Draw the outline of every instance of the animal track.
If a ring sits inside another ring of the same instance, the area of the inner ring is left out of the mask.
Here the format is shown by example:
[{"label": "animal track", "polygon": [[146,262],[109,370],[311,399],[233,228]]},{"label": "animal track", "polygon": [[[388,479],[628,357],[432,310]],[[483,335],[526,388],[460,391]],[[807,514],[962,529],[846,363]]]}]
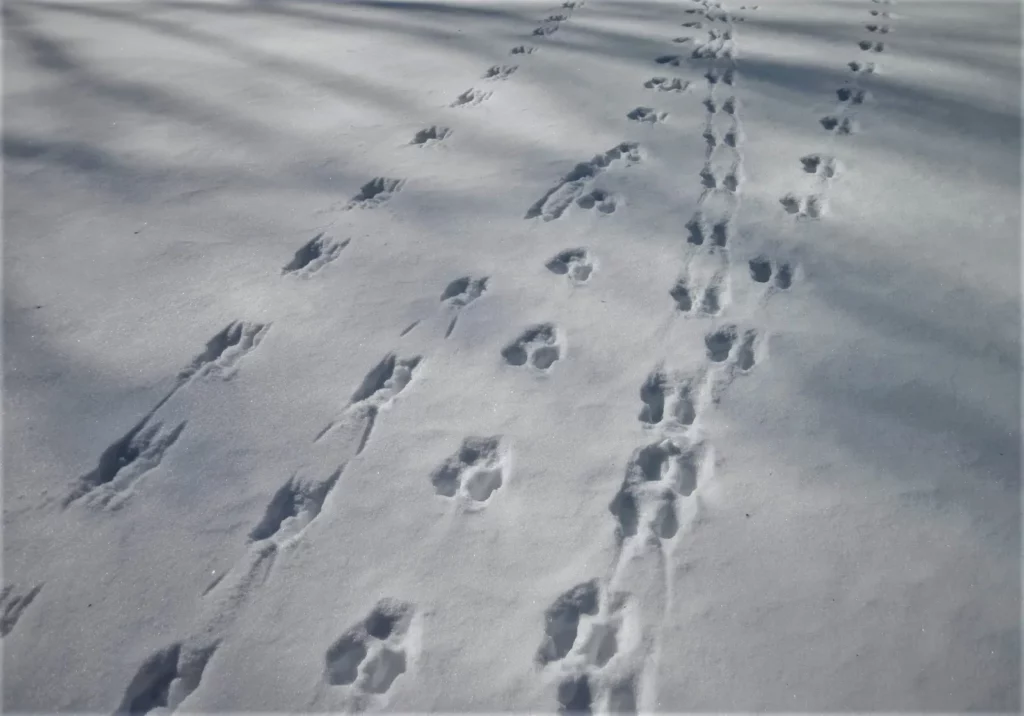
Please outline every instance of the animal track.
[{"label": "animal track", "polygon": [[478,90],[471,88],[461,94],[449,105],[454,108],[458,107],[475,106],[488,99],[493,92]]},{"label": "animal track", "polygon": [[510,76],[518,69],[518,65],[495,65],[488,69],[483,76],[484,79],[493,80],[505,80]]},{"label": "animal track", "polygon": [[640,388],[640,396],[642,405],[638,418],[641,423],[650,426],[663,426],[671,424],[678,426],[687,426],[692,424],[696,418],[696,407],[693,392],[693,381],[679,376],[669,376],[660,367],[652,371]]},{"label": "animal track", "polygon": [[690,82],[682,80],[678,78],[653,77],[644,82],[644,87],[658,91],[665,92],[672,92],[681,93],[688,89]]},{"label": "animal track", "polygon": [[554,14],[545,19],[542,24],[533,31],[533,36],[549,36],[559,29],[560,23],[568,19],[566,14]]},{"label": "animal track", "polygon": [[13,630],[25,609],[29,606],[43,588],[44,584],[39,583],[26,590],[20,591],[16,589],[15,585],[6,585],[0,592],[0,633],[0,637],[6,636]]},{"label": "animal track", "polygon": [[839,166],[837,161],[832,157],[814,154],[801,157],[801,161],[804,171],[825,180],[829,180],[834,178],[838,172]]},{"label": "animal track", "polygon": [[788,213],[794,214],[799,218],[808,218],[817,219],[822,217],[825,212],[826,206],[824,197],[820,195],[811,195],[803,197],[798,197],[790,193],[779,201]]},{"label": "animal track", "polygon": [[873,42],[865,40],[858,43],[859,48],[863,51],[872,51],[878,53],[884,52],[884,43],[880,42]]},{"label": "animal track", "polygon": [[563,250],[545,265],[548,270],[554,273],[567,276],[572,283],[581,284],[588,281],[594,269],[594,264],[585,248]]},{"label": "animal track", "polygon": [[638,143],[624,142],[602,154],[597,155],[587,162],[579,163],[529,209],[524,218],[528,219],[542,217],[546,222],[559,218],[574,201],[582,196],[587,187],[588,183],[618,160],[623,160],[629,165],[640,161],[641,157]]},{"label": "animal track", "polygon": [[271,324],[267,324],[233,321],[207,342],[204,351],[194,358],[191,364],[178,375],[178,386],[196,377],[216,376],[225,379],[230,379],[236,371],[239,361],[258,346],[269,330]]},{"label": "animal track", "polygon": [[396,679],[408,669],[410,656],[406,640],[414,615],[414,607],[409,603],[394,599],[382,599],[362,621],[347,630],[326,650],[324,680],[328,685],[336,687],[348,687],[357,694],[383,694],[389,691]]},{"label": "animal track", "polygon": [[508,364],[514,366],[523,366],[529,362],[536,369],[546,371],[557,361],[562,357],[563,342],[553,324],[546,323],[533,326],[527,329],[514,341],[503,348],[501,354]]},{"label": "animal track", "polygon": [[[767,283],[772,279],[773,273],[772,261],[763,256],[758,256],[749,261],[748,266],[752,280],[759,283]],[[775,279],[774,284],[778,289],[786,290],[791,287],[793,272],[789,263],[782,262],[776,264],[774,272]]]},{"label": "animal track", "polygon": [[695,245],[702,245],[709,240],[712,245],[723,248],[727,245],[731,230],[731,222],[728,218],[709,221],[704,217],[703,212],[699,211],[687,224],[686,228],[688,232],[688,243]]},{"label": "animal track", "polygon": [[[366,376],[351,398],[345,415],[363,421],[364,429],[355,454],[361,453],[368,441],[380,410],[390,405],[397,395],[403,391],[411,381],[422,360],[419,355],[400,360],[395,353],[388,353]],[[336,427],[340,421],[332,421],[315,437],[314,442],[319,441]]]},{"label": "animal track", "polygon": [[849,71],[859,74],[873,74],[876,70],[876,65],[870,62],[864,63],[856,61],[851,61],[848,65]]},{"label": "animal track", "polygon": [[501,448],[501,436],[493,437],[469,437],[464,440],[459,450],[436,469],[431,476],[431,482],[437,494],[449,498],[460,496],[464,499],[478,503],[486,502],[504,483],[506,479],[508,456]]},{"label": "animal track", "polygon": [[648,107],[638,107],[627,113],[627,117],[632,120],[641,122],[654,123],[663,122],[668,116],[668,112],[660,112]]},{"label": "animal track", "polygon": [[891,28],[887,25],[868,24],[864,27],[870,32],[882,34],[888,34]]},{"label": "animal track", "polygon": [[557,694],[559,705],[558,713],[567,714],[590,714],[592,710],[592,695],[588,677],[584,674],[568,677],[559,683]]},{"label": "animal track", "polygon": [[199,649],[190,648],[179,642],[157,651],[144,662],[127,688],[121,703],[115,714],[145,714],[157,709],[167,713],[173,712],[199,685],[206,666],[218,646],[216,642]]},{"label": "animal track", "polygon": [[869,94],[865,90],[847,87],[843,87],[835,91],[840,102],[848,103],[854,105],[862,105]]},{"label": "animal track", "polygon": [[706,349],[708,358],[714,362],[724,362],[731,358],[736,366],[742,371],[748,371],[756,364],[755,345],[757,337],[757,331],[752,329],[746,331],[741,340],[737,328],[731,324],[706,335],[705,340]]},{"label": "animal track", "polygon": [[510,54],[515,55],[522,55],[531,54],[537,49],[531,46],[522,45],[514,47],[510,50]]},{"label": "animal track", "polygon": [[639,534],[642,525],[660,539],[671,539],[679,530],[678,498],[691,496],[698,486],[707,457],[705,448],[700,444],[684,447],[671,439],[662,439],[634,451],[628,463],[622,485],[609,506],[609,510],[616,519],[616,537],[621,542]]},{"label": "animal track", "polygon": [[412,145],[429,146],[438,143],[446,139],[451,133],[451,128],[435,125],[428,128],[420,130],[416,133],[411,143]]},{"label": "animal track", "polygon": [[682,56],[678,55],[664,55],[656,58],[655,61],[657,64],[678,67],[682,64],[683,60]]},{"label": "animal track", "polygon": [[326,498],[337,482],[343,470],[342,466],[324,480],[303,480],[294,475],[278,490],[268,505],[263,520],[249,533],[250,542],[274,538],[276,542],[282,543],[300,535],[319,514]]},{"label": "animal track", "polygon": [[103,452],[95,469],[79,478],[76,485],[65,499],[64,507],[83,497],[89,506],[102,507],[114,510],[119,508],[130,498],[135,484],[149,472],[159,466],[166,452],[180,436],[186,425],[185,420],[172,428],[165,430],[160,422],[149,424],[149,415]]},{"label": "animal track", "polygon": [[558,597],[545,613],[545,632],[536,656],[537,665],[543,666],[566,657],[577,639],[581,615],[596,615],[599,607],[599,593],[597,581],[592,580],[574,586]]},{"label": "animal track", "polygon": [[683,313],[691,314],[696,306],[696,314],[711,316],[716,315],[720,312],[726,297],[727,290],[726,279],[727,275],[723,270],[714,274],[706,283],[699,302],[695,300],[698,292],[693,289],[685,277],[678,279],[669,293],[675,302],[678,310]]},{"label": "animal track", "polygon": [[600,189],[595,189],[590,192],[579,197],[576,202],[579,207],[586,209],[597,208],[600,213],[607,214],[613,213],[617,207],[617,201],[614,195]]},{"label": "animal track", "polygon": [[838,135],[850,135],[856,133],[857,129],[857,124],[851,117],[845,117],[827,116],[820,119],[820,124],[825,130]]},{"label": "animal track", "polygon": [[405,180],[382,177],[376,177],[362,186],[360,192],[353,197],[347,205],[345,209],[366,208],[374,208],[388,201],[403,188]]},{"label": "animal track", "polygon": [[282,268],[282,274],[294,274],[303,278],[308,277],[320,270],[327,264],[335,260],[350,243],[349,239],[340,241],[326,237],[325,233],[320,233],[296,251],[294,258]]},{"label": "animal track", "polygon": [[473,279],[467,275],[451,281],[441,296],[441,302],[458,311],[451,320],[445,334],[445,338],[449,337],[453,331],[459,316],[458,312],[479,298],[487,289],[489,277]]},{"label": "animal track", "polygon": [[731,86],[735,86],[735,70],[731,68],[725,69],[724,71],[714,68],[710,68],[705,74],[705,78],[709,84],[714,85],[720,82],[725,85]]}]

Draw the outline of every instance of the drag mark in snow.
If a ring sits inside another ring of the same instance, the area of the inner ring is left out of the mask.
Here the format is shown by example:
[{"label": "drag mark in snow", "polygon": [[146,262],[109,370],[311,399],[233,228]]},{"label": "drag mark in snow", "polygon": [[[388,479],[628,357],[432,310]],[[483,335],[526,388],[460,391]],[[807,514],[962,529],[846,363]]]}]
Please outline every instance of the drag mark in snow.
[{"label": "drag mark in snow", "polygon": [[413,634],[416,630],[415,609],[411,603],[391,598],[384,598],[377,603],[365,618],[348,628],[325,651],[323,680],[330,691],[340,691],[348,707],[355,711],[361,711],[373,704],[380,705],[398,678],[409,670],[416,658],[418,646]]},{"label": "drag mark in snow", "polygon": [[292,260],[282,268],[282,275],[295,275],[303,278],[307,278],[320,270],[327,264],[335,260],[350,243],[349,239],[341,241],[327,237],[324,233],[320,233],[297,250]]},{"label": "drag mark in snow", "polygon": [[430,479],[436,493],[440,496],[457,500],[466,505],[486,505],[490,499],[508,480],[509,451],[502,444],[501,436],[487,437],[467,437],[456,452],[432,472]]},{"label": "drag mark in snow", "polygon": [[501,350],[501,354],[507,364],[511,366],[523,366],[529,364],[535,370],[545,373],[559,360],[564,356],[564,339],[554,325],[550,323],[545,323],[532,326],[523,331],[515,340],[508,344]]},{"label": "drag mark in snow", "polygon": [[342,424],[356,424],[362,426],[361,437],[355,453],[361,453],[368,441],[380,411],[389,407],[400,393],[409,385],[422,361],[422,357],[417,355],[406,359],[399,359],[395,353],[389,353],[368,373],[354,393],[342,417],[328,424],[313,440],[317,442]]},{"label": "drag mark in snow", "polygon": [[9,584],[0,591],[0,630],[0,636],[6,636],[13,630],[25,609],[29,606],[43,588],[44,583],[38,583],[26,590],[18,590],[15,585]]},{"label": "drag mark in snow", "polygon": [[[530,207],[524,218],[529,219],[540,217],[547,222],[560,218],[570,205],[583,199],[579,205],[584,208],[597,205],[604,213],[610,213],[603,208],[607,198],[607,194],[592,195],[593,201],[588,201],[585,195],[590,189],[594,179],[615,163],[621,161],[627,166],[637,163],[641,160],[639,144],[631,142],[624,142],[607,151],[593,157],[590,161],[579,163]],[[614,202],[609,206],[614,211]]]}]

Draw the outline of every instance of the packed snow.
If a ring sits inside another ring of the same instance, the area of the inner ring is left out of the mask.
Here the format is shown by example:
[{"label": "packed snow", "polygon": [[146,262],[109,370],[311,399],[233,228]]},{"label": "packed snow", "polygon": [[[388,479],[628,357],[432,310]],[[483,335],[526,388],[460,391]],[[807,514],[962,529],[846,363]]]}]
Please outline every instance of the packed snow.
[{"label": "packed snow", "polygon": [[453,712],[1018,711],[1021,706],[1020,279],[1020,4],[1012,0],[455,0],[10,0],[4,4],[4,256],[3,705],[6,712]]}]

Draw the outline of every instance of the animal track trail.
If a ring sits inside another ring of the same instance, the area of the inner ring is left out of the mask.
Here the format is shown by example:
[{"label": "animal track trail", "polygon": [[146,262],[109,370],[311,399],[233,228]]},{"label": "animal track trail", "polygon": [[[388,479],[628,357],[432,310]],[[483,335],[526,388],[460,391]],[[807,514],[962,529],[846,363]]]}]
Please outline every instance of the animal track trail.
[{"label": "animal track trail", "polygon": [[350,239],[340,241],[327,237],[324,233],[320,233],[297,250],[292,260],[282,268],[282,275],[293,275],[303,278],[308,278],[339,257],[341,253],[350,243]]},{"label": "animal track trail", "polygon": [[563,357],[564,349],[564,339],[554,325],[550,323],[543,323],[529,327],[517,338],[502,349],[501,354],[507,364],[514,366],[523,366],[528,364],[533,368],[543,373],[548,371],[555,363]]},{"label": "animal track trail", "polygon": [[546,263],[545,267],[554,274],[566,275],[571,284],[578,285],[588,282],[595,268],[595,263],[586,249],[578,248],[562,251]]},{"label": "animal track trail", "polygon": [[354,701],[359,703],[388,693],[402,674],[406,673],[414,656],[409,635],[415,615],[415,608],[411,603],[386,597],[379,601],[364,619],[350,627],[329,646],[324,655],[324,682],[331,688],[343,688]]},{"label": "animal track trail", "polygon": [[449,324],[445,334],[446,339],[452,334],[462,310],[481,297],[487,290],[489,277],[473,278],[469,276],[463,276],[449,283],[440,298],[441,303],[455,312]]},{"label": "animal track trail", "polygon": [[363,422],[363,431],[355,453],[360,454],[368,442],[380,411],[390,406],[397,396],[409,385],[422,361],[421,356],[417,355],[404,359],[399,358],[393,352],[386,355],[366,376],[353,394],[343,417],[331,422],[315,437],[314,442],[318,442],[342,423],[352,419]]},{"label": "animal track trail", "polygon": [[642,160],[638,143],[623,142],[607,151],[594,157],[590,161],[579,163],[526,211],[525,219],[541,218],[545,221],[551,221],[560,218],[568,208],[588,191],[593,180],[617,162],[622,162],[628,167]]},{"label": "animal track trail", "polygon": [[7,636],[16,626],[23,613],[31,604],[43,588],[44,583],[38,583],[27,589],[18,589],[16,585],[8,584],[0,592],[0,637]]},{"label": "animal track trail", "polygon": [[207,664],[217,648],[217,642],[196,650],[180,642],[176,642],[152,654],[141,666],[126,690],[121,703],[115,714],[145,714],[158,709],[163,713],[173,712],[199,685]]},{"label": "animal track trail", "polygon": [[490,80],[506,80],[518,69],[518,65],[494,65],[487,70],[483,75],[483,79]]},{"label": "animal track trail", "polygon": [[443,141],[451,135],[452,130],[447,127],[436,125],[420,130],[415,134],[410,144],[423,147],[434,145]]},{"label": "animal track trail", "polygon": [[375,177],[362,186],[360,190],[348,203],[345,208],[346,210],[359,209],[370,209],[375,208],[387,202],[405,186],[405,180],[401,179],[382,177]]},{"label": "animal track trail", "polygon": [[278,544],[283,544],[300,536],[319,514],[326,499],[338,481],[344,469],[343,465],[326,478],[321,480],[302,479],[297,475],[293,475],[273,496],[267,507],[263,518],[251,531],[249,537],[251,542],[272,539]]},{"label": "animal track trail", "polygon": [[502,436],[486,437],[467,437],[456,452],[433,471],[430,479],[436,493],[442,497],[456,499],[466,504],[484,505],[504,485],[508,478],[510,457],[507,449],[502,446]]}]

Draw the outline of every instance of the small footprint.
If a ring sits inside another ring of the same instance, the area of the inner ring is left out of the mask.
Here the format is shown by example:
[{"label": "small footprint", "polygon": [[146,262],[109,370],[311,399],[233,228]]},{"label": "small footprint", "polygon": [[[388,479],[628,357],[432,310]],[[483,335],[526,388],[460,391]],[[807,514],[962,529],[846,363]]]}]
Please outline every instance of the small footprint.
[{"label": "small footprint", "polygon": [[514,366],[522,366],[528,363],[540,371],[547,371],[557,361],[562,357],[563,343],[554,325],[549,323],[534,325],[527,329],[514,341],[503,348],[501,354],[508,364]]},{"label": "small footprint", "polygon": [[682,56],[678,55],[664,55],[656,58],[655,61],[657,64],[678,67],[682,64],[683,60]]},{"label": "small footprint", "polygon": [[858,43],[859,48],[863,51],[872,51],[878,53],[884,52],[884,43],[880,42],[873,42],[865,40]]},{"label": "small footprint", "polygon": [[867,91],[860,89],[847,87],[843,87],[835,91],[840,102],[844,102],[854,105],[861,105],[868,97]]},{"label": "small footprint", "polygon": [[692,424],[696,418],[696,408],[693,394],[693,381],[675,376],[669,376],[660,367],[652,371],[640,388],[640,396],[642,405],[638,418],[641,423],[650,426],[661,426],[670,425],[687,426]]},{"label": "small footprint", "polygon": [[821,126],[827,131],[831,132],[838,135],[850,135],[855,134],[858,130],[857,124],[851,117],[838,117],[830,115],[822,118],[820,121]]},{"label": "small footprint", "polygon": [[407,671],[409,659],[406,637],[414,616],[414,608],[409,602],[386,598],[379,601],[367,617],[347,630],[330,645],[325,654],[324,681],[331,687],[347,687],[357,694],[383,694],[390,690],[397,678]]},{"label": "small footprint", "polygon": [[601,189],[595,189],[590,192],[578,198],[576,202],[579,207],[586,209],[597,208],[600,213],[604,214],[608,214],[612,213],[616,210],[618,202],[614,195]]},{"label": "small footprint", "polygon": [[483,79],[492,80],[506,80],[510,76],[518,69],[518,65],[495,65],[488,69],[483,76]]},{"label": "small footprint", "polygon": [[786,262],[777,263],[774,269],[771,261],[762,255],[750,260],[748,264],[751,279],[759,283],[767,283],[771,280],[774,272],[774,285],[778,288],[784,290],[789,289],[792,283],[793,270],[790,264]]},{"label": "small footprint", "polygon": [[740,340],[738,329],[731,324],[706,335],[705,341],[707,356],[713,362],[724,362],[732,357],[736,366],[742,371],[748,371],[754,366],[756,359],[754,348],[758,333],[753,329],[746,331]]},{"label": "small footprint", "polygon": [[882,34],[888,34],[891,28],[887,25],[868,24],[864,27],[870,32]]},{"label": "small footprint", "polygon": [[217,642],[198,648],[191,648],[179,642],[159,650],[144,661],[127,688],[116,714],[145,714],[158,709],[163,713],[173,712],[200,684],[204,670],[217,647]]},{"label": "small footprint", "polygon": [[321,232],[297,250],[292,260],[282,268],[282,275],[293,274],[303,278],[307,278],[320,270],[327,264],[335,260],[349,244],[350,240],[339,241],[326,236]]},{"label": "small footprint", "polygon": [[343,466],[323,480],[302,480],[295,474],[276,492],[267,507],[264,516],[260,522],[250,533],[249,538],[252,542],[274,538],[276,543],[281,544],[299,536],[319,514],[327,497],[339,479],[343,469]]},{"label": "small footprint", "polygon": [[447,498],[461,497],[466,500],[476,503],[486,503],[496,491],[501,488],[507,479],[508,454],[502,448],[500,435],[493,437],[469,437],[464,440],[459,450],[435,470],[431,476],[431,482],[437,494]]},{"label": "small footprint", "polygon": [[[489,280],[489,276],[475,279],[468,276],[464,276],[450,282],[441,296],[440,301],[450,308],[459,311],[475,301],[486,292]],[[456,313],[451,320],[445,334],[445,338],[449,337],[454,329],[460,313]]]},{"label": "small footprint", "polygon": [[388,201],[392,196],[403,188],[405,180],[382,177],[376,177],[363,185],[359,193],[352,198],[347,205],[345,209],[366,208],[374,208]]},{"label": "small footprint", "polygon": [[703,23],[700,21],[688,21],[690,22],[685,22],[680,25],[683,27],[695,29],[700,29],[703,27]]},{"label": "small footprint", "polygon": [[478,105],[489,98],[493,92],[478,90],[471,88],[461,94],[451,103],[450,107],[465,107]]},{"label": "small footprint", "polygon": [[850,71],[859,74],[872,74],[876,72],[876,65],[870,62],[864,63],[856,61],[852,61],[847,64]]},{"label": "small footprint", "polygon": [[451,128],[435,125],[417,132],[413,139],[410,143],[414,145],[429,146],[445,140],[451,133]]},{"label": "small footprint", "polygon": [[826,180],[830,180],[837,175],[839,168],[837,160],[832,157],[817,154],[804,156],[800,159],[805,172]]},{"label": "small footprint", "polygon": [[587,250],[582,248],[563,250],[544,265],[553,273],[567,276],[572,284],[581,284],[587,282],[593,273],[595,266]]},{"label": "small footprint", "polygon": [[663,122],[669,114],[665,112],[660,112],[648,107],[637,107],[626,114],[628,118],[635,121],[651,123]]},{"label": "small footprint", "polygon": [[537,49],[531,46],[523,45],[518,46],[514,47],[510,50],[510,54],[515,55],[522,55],[531,54]]},{"label": "small footprint", "polygon": [[540,667],[562,659],[568,655],[577,639],[581,615],[596,615],[599,607],[599,592],[597,580],[591,580],[572,587],[558,597],[545,613],[545,626],[543,639],[536,655],[536,661]]},{"label": "small footprint", "polygon": [[809,195],[801,198],[791,194],[780,199],[780,202],[787,212],[795,215],[799,218],[809,218],[816,219],[820,218],[824,215],[826,208],[825,198],[821,195]]},{"label": "small footprint", "polygon": [[686,91],[690,85],[690,81],[684,81],[678,78],[654,77],[644,82],[644,87],[658,91],[680,93]]}]

